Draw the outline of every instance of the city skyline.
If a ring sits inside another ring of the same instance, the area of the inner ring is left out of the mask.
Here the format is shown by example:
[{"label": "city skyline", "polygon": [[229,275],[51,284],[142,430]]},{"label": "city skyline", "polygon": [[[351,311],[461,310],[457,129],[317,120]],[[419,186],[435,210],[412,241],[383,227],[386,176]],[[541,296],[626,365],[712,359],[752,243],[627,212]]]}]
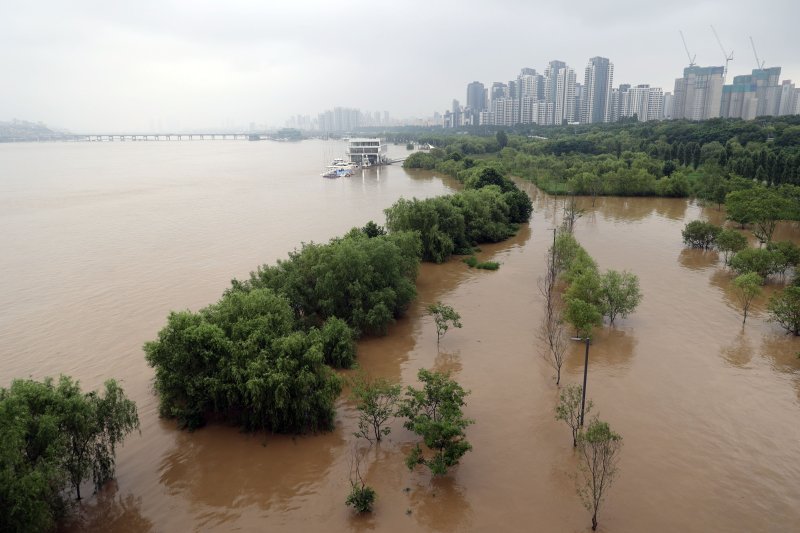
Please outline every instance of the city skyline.
[{"label": "city skyline", "polygon": [[793,44],[793,23],[800,18],[800,5],[790,0],[772,0],[758,4],[717,0],[675,1],[661,10],[642,12],[632,0],[624,0],[602,5],[580,0],[567,6],[537,5],[512,0],[484,5],[450,2],[432,4],[412,1],[391,7],[358,1],[279,4],[243,1],[226,3],[145,1],[132,5],[87,1],[71,5],[53,1],[4,5],[0,29],[0,69],[6,82],[0,86],[0,120],[22,119],[74,130],[146,130],[161,127],[188,130],[213,125],[284,124],[290,116],[318,113],[336,106],[387,111],[395,118],[428,117],[456,95],[463,101],[463,86],[477,78],[489,82],[503,80],[523,66],[544,66],[555,57],[572,67],[579,83],[583,83],[583,69],[589,56],[608,57],[614,64],[614,82],[647,83],[668,92],[688,62],[678,31],[682,30],[698,65],[717,66],[726,63],[709,26],[714,24],[726,49],[735,51],[726,82],[756,67],[748,36],[752,35],[765,66],[782,66],[782,77],[800,84],[800,59]]}]

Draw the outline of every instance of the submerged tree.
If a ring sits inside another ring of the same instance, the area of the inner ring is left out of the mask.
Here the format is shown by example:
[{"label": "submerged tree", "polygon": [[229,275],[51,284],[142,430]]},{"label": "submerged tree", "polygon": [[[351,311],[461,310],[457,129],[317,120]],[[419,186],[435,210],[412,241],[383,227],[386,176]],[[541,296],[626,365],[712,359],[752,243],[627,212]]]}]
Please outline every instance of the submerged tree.
[{"label": "submerged tree", "polygon": [[576,224],[577,219],[583,216],[584,211],[578,207],[578,202],[574,195],[569,197],[565,202],[563,213],[562,228],[568,233],[573,233],[575,222]]},{"label": "submerged tree", "polygon": [[789,332],[796,336],[800,336],[800,286],[794,284],[787,287],[780,293],[772,297],[767,305],[771,316],[771,320],[777,323]]},{"label": "submerged tree", "polygon": [[464,398],[468,393],[445,372],[432,372],[421,368],[418,373],[418,378],[423,384],[423,388],[419,390],[409,386],[406,393],[406,399],[402,402],[399,414],[407,418],[404,427],[422,437],[425,444],[432,454],[426,456],[419,444],[414,447],[406,458],[406,465],[410,470],[420,463],[427,466],[434,475],[444,475],[450,467],[458,464],[460,458],[473,447],[466,439],[464,429],[475,422],[464,417],[461,409],[465,403]]},{"label": "submerged tree", "polygon": [[393,383],[384,378],[371,379],[361,374],[352,379],[352,396],[357,402],[357,408],[359,412],[358,431],[353,435],[370,440],[381,441],[383,436],[389,435],[391,429],[385,425],[388,420],[395,416],[397,403],[401,392],[401,386]]},{"label": "submerged tree", "polygon": [[437,344],[439,344],[441,337],[443,337],[450,327],[461,328],[460,315],[452,307],[445,305],[438,301],[437,303],[429,305],[427,309],[429,315],[433,316],[435,322],[437,333]]},{"label": "submerged tree", "polygon": [[731,256],[737,253],[747,246],[747,239],[743,234],[733,229],[723,229],[716,238],[716,248],[723,253],[723,258],[725,265],[729,265]]},{"label": "submerged tree", "polygon": [[753,300],[761,293],[761,287],[763,283],[763,278],[753,271],[749,273],[740,275],[733,280],[733,286],[735,295],[742,307],[743,313],[743,325],[745,324],[748,312]]},{"label": "submerged tree", "polygon": [[597,515],[606,491],[613,481],[618,471],[617,465],[622,444],[622,438],[611,430],[607,423],[594,418],[585,431],[581,432],[578,439],[582,460],[580,468],[583,474],[583,484],[579,487],[578,491],[586,508],[593,513],[592,518],[592,530],[597,530]]},{"label": "submerged tree", "polygon": [[722,232],[722,228],[711,223],[700,220],[695,220],[688,223],[682,231],[682,236],[684,244],[692,247],[699,248],[708,249],[713,247],[719,234]]},{"label": "submerged tree", "polygon": [[[573,446],[577,447],[581,420],[581,406],[583,389],[581,385],[574,384],[568,386],[560,392],[559,402],[556,408],[556,420],[564,421],[571,428],[573,439]],[[593,406],[593,402],[589,399],[584,413],[590,412]]]},{"label": "submerged tree", "polygon": [[614,324],[615,319],[618,315],[624,318],[635,310],[642,299],[637,276],[626,271],[620,272],[609,270],[600,277],[600,307],[604,315],[608,317],[610,324]]},{"label": "submerged tree", "polygon": [[346,505],[351,506],[359,513],[371,512],[377,495],[373,488],[367,485],[360,471],[360,458],[355,447],[351,452],[350,465],[350,480],[351,490],[346,501]]},{"label": "submerged tree", "polygon": [[553,310],[553,312],[545,316],[542,322],[540,335],[547,345],[543,356],[554,369],[556,373],[557,380],[556,385],[560,385],[560,374],[565,358],[568,342],[563,320],[558,310]]},{"label": "submerged tree", "polygon": [[596,305],[590,303],[578,298],[567,298],[564,318],[575,328],[577,336],[583,338],[590,337],[593,328],[602,325],[603,315]]},{"label": "submerged tree", "polygon": [[114,475],[116,446],[131,432],[140,426],[135,404],[125,396],[123,391],[114,380],[108,380],[102,392],[83,393],[77,381],[62,375],[57,384],[50,377],[41,382],[30,380],[14,380],[8,389],[0,388],[0,531],[50,531],[69,508],[68,493],[71,488],[77,499],[81,499],[80,486],[91,477],[97,490]]}]

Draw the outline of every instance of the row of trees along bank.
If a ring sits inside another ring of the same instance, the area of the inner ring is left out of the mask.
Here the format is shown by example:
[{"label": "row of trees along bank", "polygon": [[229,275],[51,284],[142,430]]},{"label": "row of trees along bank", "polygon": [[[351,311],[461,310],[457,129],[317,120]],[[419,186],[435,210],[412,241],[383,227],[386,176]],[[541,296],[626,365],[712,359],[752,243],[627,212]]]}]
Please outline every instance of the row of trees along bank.
[{"label": "row of trees along bank", "polygon": [[437,147],[426,154],[414,155],[407,160],[407,166],[434,169],[455,176],[475,165],[494,164],[503,171],[531,180],[540,188],[552,194],[689,197],[697,197],[720,205],[728,193],[761,185],[778,188],[783,197],[800,199],[800,117],[764,117],[757,122],[728,119],[719,119],[700,122],[676,121],[559,127],[522,126],[506,133],[479,129],[474,131],[484,136],[419,133],[415,137]]},{"label": "row of trees along bank", "polygon": [[388,231],[372,222],[326,244],[305,244],[274,266],[262,266],[245,281],[234,280],[218,302],[198,312],[171,312],[157,339],[144,345],[147,362],[155,368],[155,388],[159,396],[161,416],[177,419],[181,427],[198,428],[211,419],[236,423],[249,430],[297,433],[331,429],[334,417],[334,403],[341,390],[341,380],[330,367],[350,367],[355,360],[355,341],[362,335],[384,334],[391,323],[404,313],[416,295],[415,282],[420,260],[443,262],[454,253],[469,253],[475,244],[500,241],[515,233],[518,224],[527,221],[533,208],[527,195],[492,167],[477,171],[461,193],[425,200],[400,200],[386,211]]},{"label": "row of trees along bank", "polygon": [[[576,221],[582,213],[573,200],[565,202],[561,231],[554,229],[554,241],[547,254],[545,275],[539,280],[539,288],[545,302],[545,311],[540,330],[540,338],[545,344],[544,357],[556,372],[556,386],[560,385],[562,368],[568,348],[569,337],[565,329],[565,323],[571,324],[579,338],[586,343],[584,385],[571,384],[561,391],[555,411],[557,420],[563,421],[571,428],[573,445],[580,453],[579,470],[581,475],[576,477],[578,492],[585,506],[592,514],[592,530],[598,527],[597,515],[606,492],[616,475],[622,437],[611,429],[608,423],[593,417],[584,430],[584,417],[592,410],[593,402],[586,399],[585,389],[588,377],[589,345],[593,328],[602,325],[604,316],[612,326],[618,317],[625,317],[636,309],[642,298],[637,277],[630,273],[610,270],[601,274],[596,263],[575,238],[572,232]],[[559,293],[559,282],[564,284],[563,299]]]}]

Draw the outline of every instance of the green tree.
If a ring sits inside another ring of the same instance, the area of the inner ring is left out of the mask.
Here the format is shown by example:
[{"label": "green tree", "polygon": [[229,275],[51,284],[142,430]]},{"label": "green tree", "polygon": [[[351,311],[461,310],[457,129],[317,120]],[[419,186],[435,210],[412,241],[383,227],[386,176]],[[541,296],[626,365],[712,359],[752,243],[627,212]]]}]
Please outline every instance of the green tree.
[{"label": "green tree", "polygon": [[749,272],[755,272],[764,279],[775,272],[776,266],[776,253],[767,249],[745,248],[734,255],[730,262],[730,268],[739,274],[745,274]]},{"label": "green tree", "polygon": [[356,406],[359,412],[358,431],[353,435],[365,438],[370,441],[374,440],[380,442],[382,438],[390,433],[391,429],[385,425],[388,420],[395,416],[397,405],[401,391],[401,386],[393,383],[384,378],[371,379],[361,373],[352,380],[352,397],[357,402]]},{"label": "green tree", "polygon": [[[568,386],[560,392],[559,402],[556,408],[556,420],[564,421],[570,428],[572,432],[573,442],[573,446],[577,447],[580,428],[582,393],[582,385],[574,384]],[[589,399],[586,406],[585,414],[589,413],[593,406],[593,402]]]},{"label": "green tree", "polygon": [[592,530],[596,530],[598,524],[597,515],[609,487],[615,478],[618,471],[619,454],[622,447],[622,437],[612,431],[607,423],[594,418],[585,431],[581,432],[578,439],[582,461],[580,468],[583,474],[583,482],[579,487],[579,493],[585,506],[592,513]]},{"label": "green tree", "polygon": [[556,309],[552,309],[543,319],[540,331],[540,338],[545,341],[547,346],[543,356],[556,372],[557,381],[556,386],[560,385],[560,374],[565,358],[568,343],[563,321],[560,311]]},{"label": "green tree", "polygon": [[800,286],[796,285],[790,285],[778,294],[773,296],[770,300],[767,307],[771,316],[771,320],[777,323],[789,332],[796,336],[800,336]]},{"label": "green tree", "polygon": [[786,271],[791,267],[797,267],[800,262],[800,247],[789,241],[773,242],[768,243],[767,248],[773,255],[775,266],[775,273],[785,276]]},{"label": "green tree", "polygon": [[361,227],[362,232],[371,238],[387,234],[386,233],[385,228],[376,224],[374,221],[370,220],[362,229]]},{"label": "green tree", "polygon": [[140,426],[134,402],[128,399],[114,380],[107,380],[102,394],[96,392],[82,393],[78,383],[62,375],[57,385],[48,377],[43,383],[30,380],[15,380],[9,389],[0,389],[0,501],[0,531],[49,530],[68,508],[62,495],[67,486],[75,490],[77,499],[81,499],[80,486],[90,475],[97,490],[114,475],[116,446],[131,432]]},{"label": "green tree", "polygon": [[613,324],[617,316],[625,318],[634,311],[643,298],[639,288],[639,281],[637,276],[626,271],[620,272],[609,270],[600,277],[599,307],[604,315],[609,318],[609,323]]},{"label": "green tree", "polygon": [[725,265],[729,265],[731,256],[735,254],[747,246],[747,238],[741,233],[732,229],[724,229],[716,236],[716,246],[719,251],[723,252],[723,258]]},{"label": "green tree", "polygon": [[356,450],[354,449],[351,456],[350,473],[350,477],[351,491],[346,500],[346,505],[351,506],[359,513],[371,512],[377,495],[375,490],[371,487],[367,485],[360,471],[360,459]]},{"label": "green tree", "polygon": [[700,220],[695,220],[688,223],[682,231],[682,236],[684,244],[697,248],[707,249],[713,247],[716,241],[717,236],[721,233],[722,228],[711,223]]},{"label": "green tree", "polygon": [[743,325],[745,324],[748,312],[753,300],[761,293],[761,287],[763,280],[755,271],[737,276],[733,281],[734,292],[743,310]]},{"label": "green tree", "polygon": [[434,475],[444,475],[450,467],[458,464],[460,457],[473,448],[466,439],[465,429],[475,422],[464,417],[462,410],[467,392],[445,372],[432,372],[421,368],[417,378],[424,384],[421,390],[408,386],[405,399],[402,403],[398,414],[407,418],[404,427],[422,437],[431,454],[425,454],[419,444],[414,447],[406,458],[406,464],[410,470],[420,463],[427,466]]},{"label": "green tree", "polygon": [[340,368],[350,368],[355,364],[356,352],[355,332],[347,324],[344,320],[334,316],[327,319],[320,330],[320,333],[325,363],[333,367]]},{"label": "green tree", "polygon": [[586,302],[577,298],[568,298],[566,301],[566,309],[564,315],[565,319],[575,328],[578,337],[590,337],[593,328],[602,325],[603,315],[599,309],[594,304]]},{"label": "green tree", "polygon": [[505,131],[503,130],[499,130],[496,134],[496,139],[498,146],[502,149],[506,147],[508,143],[508,137]]},{"label": "green tree", "polygon": [[461,328],[460,315],[452,307],[445,305],[440,302],[436,302],[435,304],[431,304],[427,307],[428,315],[433,316],[436,327],[437,335],[437,344],[439,344],[440,338],[444,336],[450,327]]}]

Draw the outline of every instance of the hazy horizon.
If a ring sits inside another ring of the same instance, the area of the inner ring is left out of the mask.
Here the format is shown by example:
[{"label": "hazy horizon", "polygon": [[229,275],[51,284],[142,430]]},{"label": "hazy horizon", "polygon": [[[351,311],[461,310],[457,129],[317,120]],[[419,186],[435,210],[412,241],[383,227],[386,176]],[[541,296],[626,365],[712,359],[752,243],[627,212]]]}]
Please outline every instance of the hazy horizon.
[{"label": "hazy horizon", "polygon": [[724,65],[723,55],[711,30],[713,23],[726,49],[734,52],[727,80],[757,67],[748,36],[752,35],[760,58],[768,66],[782,66],[781,78],[800,82],[800,53],[791,29],[800,19],[800,4],[792,0],[767,0],[754,9],[751,2],[677,0],[654,8],[632,0],[617,0],[606,4],[577,0],[566,6],[533,4],[521,1],[424,3],[414,0],[386,6],[361,1],[272,3],[249,1],[217,2],[156,2],[148,0],[130,5],[88,0],[70,5],[52,1],[14,3],[3,0],[0,34],[0,122],[17,118],[75,131],[150,131],[160,129],[188,130],[204,127],[244,126],[252,123],[280,126],[293,114],[314,115],[335,106],[355,107],[365,111],[389,111],[393,118],[422,118],[447,109],[454,97],[464,103],[467,83],[477,80],[486,84],[513,79],[524,66],[543,71],[549,60],[567,61],[582,84],[585,64],[593,56],[606,56],[615,64],[614,85],[647,83],[670,91],[688,61],[679,33],[682,29],[699,66]]}]

